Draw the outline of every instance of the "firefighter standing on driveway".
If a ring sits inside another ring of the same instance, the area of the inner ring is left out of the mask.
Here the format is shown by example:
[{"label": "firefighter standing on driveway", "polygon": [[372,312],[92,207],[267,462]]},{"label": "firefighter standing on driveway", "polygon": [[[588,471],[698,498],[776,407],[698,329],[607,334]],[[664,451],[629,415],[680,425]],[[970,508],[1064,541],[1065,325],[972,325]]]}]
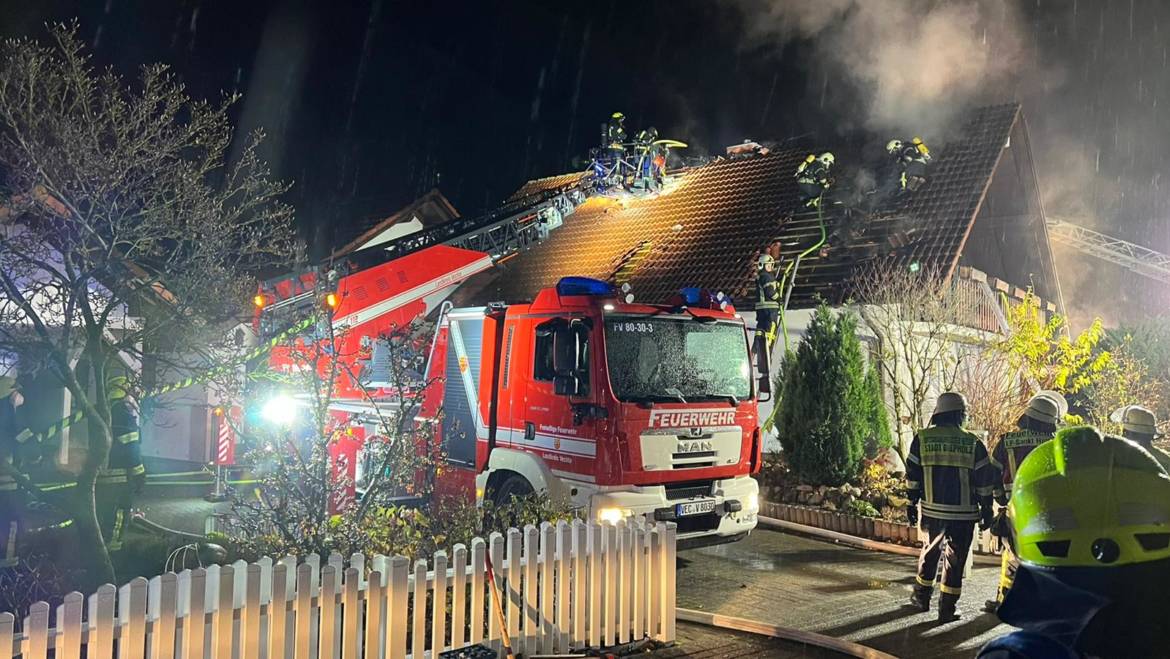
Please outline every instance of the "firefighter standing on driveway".
[{"label": "firefighter standing on driveway", "polygon": [[107,386],[110,403],[112,441],[106,466],[99,471],[96,486],[98,521],[108,549],[112,551],[121,548],[132,507],[134,496],[140,493],[145,483],[145,469],[141,459],[137,408],[134,400],[130,397],[126,377],[115,377]]},{"label": "firefighter standing on driveway", "polygon": [[916,584],[909,603],[920,611],[928,611],[941,558],[942,567],[938,620],[946,623],[959,618],[956,605],[961,593],[964,565],[972,543],[976,523],[982,521],[983,526],[989,525],[992,517],[992,494],[999,474],[978,437],[962,429],[966,416],[966,400],[960,393],[948,392],[939,396],[929,427],[920,431],[913,440],[907,460],[908,495],[911,503],[907,513],[912,525],[919,522],[918,506],[921,502],[921,523],[928,536],[919,558]]},{"label": "firefighter standing on driveway", "polygon": [[1121,423],[1123,428],[1123,437],[1136,443],[1149,452],[1170,475],[1170,455],[1160,449],[1153,446],[1153,440],[1158,437],[1156,426],[1156,416],[1148,409],[1138,405],[1131,405],[1119,409],[1113,412],[1110,420],[1116,423]]},{"label": "firefighter standing on driveway", "polygon": [[756,338],[757,342],[763,339],[765,353],[771,347],[776,335],[780,304],[780,292],[775,273],[776,259],[767,253],[759,256],[758,265],[757,292],[755,304],[756,320]]},{"label": "firefighter standing on driveway", "polygon": [[993,525],[993,532],[1000,537],[1004,545],[1002,555],[1000,579],[995,599],[986,601],[984,611],[995,612],[1011,585],[1018,565],[1017,559],[1010,544],[1011,538],[1010,522],[1006,515],[1006,508],[1016,474],[1024,459],[1039,445],[1053,438],[1062,414],[1062,400],[1055,399],[1059,394],[1045,392],[1034,396],[1029,400],[1027,408],[1017,423],[1018,430],[1003,434],[992,453],[992,459],[1001,470],[1002,478],[995,488],[993,497],[1001,507]]}]

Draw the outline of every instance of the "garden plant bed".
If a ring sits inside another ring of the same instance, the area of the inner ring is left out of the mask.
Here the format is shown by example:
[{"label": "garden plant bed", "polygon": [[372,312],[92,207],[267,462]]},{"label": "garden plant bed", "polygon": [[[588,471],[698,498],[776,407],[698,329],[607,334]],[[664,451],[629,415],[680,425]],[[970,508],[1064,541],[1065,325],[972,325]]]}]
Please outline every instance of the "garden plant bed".
[{"label": "garden plant bed", "polygon": [[[920,531],[915,527],[905,523],[889,521],[881,518],[868,517],[813,507],[764,501],[761,505],[761,515],[768,517],[872,540],[909,546],[921,546]],[[976,553],[997,554],[995,540],[987,531],[977,533],[975,547]]]}]

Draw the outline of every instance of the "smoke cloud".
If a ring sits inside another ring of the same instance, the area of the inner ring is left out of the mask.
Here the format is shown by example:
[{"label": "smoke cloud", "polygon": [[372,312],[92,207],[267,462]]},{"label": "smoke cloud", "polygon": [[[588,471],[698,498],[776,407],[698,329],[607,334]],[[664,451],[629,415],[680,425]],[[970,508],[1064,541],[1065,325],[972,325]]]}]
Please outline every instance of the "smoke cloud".
[{"label": "smoke cloud", "polygon": [[[1025,41],[1016,28],[1019,18],[1013,4],[989,0],[938,3],[921,0],[823,0],[808,2],[743,0],[740,4],[750,44],[759,47],[780,47],[795,41],[806,45],[801,49],[812,74],[832,87],[844,82],[864,110],[866,128],[939,135],[961,110],[973,106],[1013,80],[1023,58]],[[856,106],[848,113],[856,117]]]}]

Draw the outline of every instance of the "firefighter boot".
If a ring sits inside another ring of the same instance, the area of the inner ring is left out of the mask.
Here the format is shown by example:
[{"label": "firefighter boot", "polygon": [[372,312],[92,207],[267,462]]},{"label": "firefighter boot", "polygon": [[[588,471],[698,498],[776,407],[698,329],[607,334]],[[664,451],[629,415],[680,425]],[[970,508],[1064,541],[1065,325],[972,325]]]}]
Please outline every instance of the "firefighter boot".
[{"label": "firefighter boot", "polygon": [[957,608],[958,595],[946,593],[941,593],[938,608],[938,623],[945,623],[952,622],[961,618]]},{"label": "firefighter boot", "polygon": [[909,600],[908,605],[916,609],[921,612],[927,612],[930,608],[930,602],[933,588],[915,585]]}]

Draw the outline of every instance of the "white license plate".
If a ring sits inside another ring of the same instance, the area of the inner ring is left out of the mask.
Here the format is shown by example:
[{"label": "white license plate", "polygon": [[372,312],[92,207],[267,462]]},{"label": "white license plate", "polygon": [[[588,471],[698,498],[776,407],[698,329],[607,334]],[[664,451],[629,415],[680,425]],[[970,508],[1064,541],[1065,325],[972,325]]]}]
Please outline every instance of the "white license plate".
[{"label": "white license plate", "polygon": [[715,500],[702,500],[698,501],[676,504],[676,516],[680,517],[697,515],[710,513],[714,511],[716,506]]}]

